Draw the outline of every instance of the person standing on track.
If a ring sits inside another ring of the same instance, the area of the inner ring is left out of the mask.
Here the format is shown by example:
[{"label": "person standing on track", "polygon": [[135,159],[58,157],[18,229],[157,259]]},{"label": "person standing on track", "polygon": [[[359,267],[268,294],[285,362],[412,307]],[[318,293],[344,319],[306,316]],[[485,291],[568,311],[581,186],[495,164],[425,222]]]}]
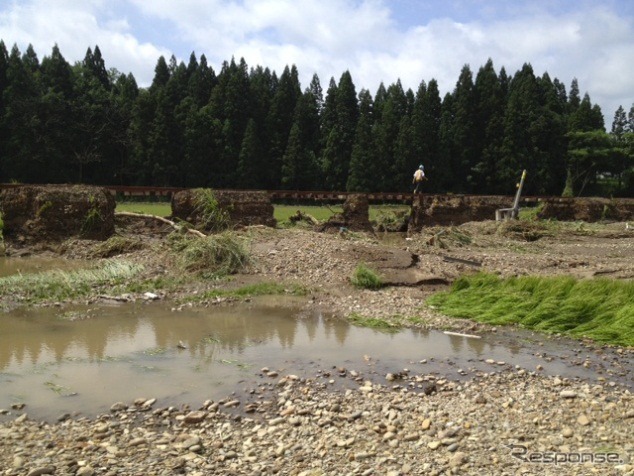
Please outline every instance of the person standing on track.
[{"label": "person standing on track", "polygon": [[413,179],[413,185],[415,185],[413,193],[417,193],[419,192],[419,188],[422,182],[427,179],[424,172],[424,166],[421,164],[418,169],[414,172]]}]

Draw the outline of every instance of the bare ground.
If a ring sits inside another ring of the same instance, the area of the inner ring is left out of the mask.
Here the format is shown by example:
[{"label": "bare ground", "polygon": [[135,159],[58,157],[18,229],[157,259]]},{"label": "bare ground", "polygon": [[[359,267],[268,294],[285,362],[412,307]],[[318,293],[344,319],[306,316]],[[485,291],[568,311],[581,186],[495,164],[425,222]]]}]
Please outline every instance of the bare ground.
[{"label": "bare ground", "polygon": [[[252,402],[235,415],[236,398],[204,403],[198,412],[189,413],[189,409],[155,408],[142,402],[117,405],[110,414],[97,418],[65,421],[46,426],[21,417],[0,426],[0,466],[6,475],[37,474],[91,475],[96,474],[284,474],[302,476],[357,474],[417,475],[422,474],[632,474],[634,400],[630,389],[606,378],[589,381],[544,376],[538,370],[491,365],[491,372],[474,371],[471,379],[460,384],[443,375],[409,374],[381,378],[359,375],[344,367],[314,376],[285,376],[262,369],[263,383],[256,389]],[[310,290],[306,306],[318,305],[344,318],[354,312],[403,324],[403,317],[417,317],[416,326],[481,333],[494,331],[488,326],[443,316],[423,303],[427,295],[444,289],[461,274],[486,271],[506,276],[532,274],[544,275],[609,276],[619,280],[634,278],[634,232],[623,223],[597,224],[555,224],[475,222],[456,227],[431,227],[416,235],[326,234],[304,229],[274,229],[253,226],[239,232],[249,241],[254,263],[249,269],[221,285],[194,281],[182,294],[213,286],[230,288],[257,282],[299,283]],[[144,248],[128,252],[127,258],[146,263],[148,275],[176,272],[161,242],[169,230],[147,225],[118,223],[118,234],[132,234],[143,241]],[[379,272],[391,285],[378,291],[358,290],[349,283],[353,271],[361,261]],[[543,456],[581,454],[618,454],[618,462],[546,464]],[[94,257],[94,242],[70,240],[55,250],[71,257]],[[634,349],[614,349],[613,366],[631,377]],[[587,353],[589,361],[606,355],[607,348],[587,342],[577,344],[579,355]],[[357,389],[344,391],[330,387],[331,371],[357,382]],[[543,457],[539,463],[512,457],[508,444],[517,445],[514,451]],[[428,388],[433,381],[433,394],[414,390]]]}]

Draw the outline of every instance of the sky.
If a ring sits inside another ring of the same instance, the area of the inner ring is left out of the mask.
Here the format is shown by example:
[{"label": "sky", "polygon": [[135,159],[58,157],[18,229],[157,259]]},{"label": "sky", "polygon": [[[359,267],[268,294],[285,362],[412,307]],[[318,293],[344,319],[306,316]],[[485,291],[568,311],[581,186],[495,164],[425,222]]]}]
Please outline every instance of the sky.
[{"label": "sky", "polygon": [[187,63],[192,52],[205,55],[209,64],[218,73],[224,61],[243,58],[250,67],[261,65],[281,74],[285,66],[296,64],[303,89],[307,86],[316,72],[325,91],[332,76],[337,82],[345,70],[350,71],[357,91],[366,88],[374,95],[381,81],[387,86],[400,79],[403,87],[416,91],[421,81],[437,80],[441,95],[453,91],[463,66],[468,63],[474,76],[490,57],[497,72],[503,67],[512,75],[526,63],[530,63],[536,75],[548,74],[564,83],[568,91],[573,78],[577,78],[581,94],[588,93],[593,104],[600,104],[609,132],[617,107],[622,104],[627,113],[634,103],[634,1],[629,0],[93,0],[0,0],[0,37],[9,49],[16,43],[22,52],[31,43],[41,60],[57,44],[66,60],[71,63],[82,60],[88,47],[99,46],[107,67],[133,74],[141,87],[151,83],[158,58],[173,56]]}]

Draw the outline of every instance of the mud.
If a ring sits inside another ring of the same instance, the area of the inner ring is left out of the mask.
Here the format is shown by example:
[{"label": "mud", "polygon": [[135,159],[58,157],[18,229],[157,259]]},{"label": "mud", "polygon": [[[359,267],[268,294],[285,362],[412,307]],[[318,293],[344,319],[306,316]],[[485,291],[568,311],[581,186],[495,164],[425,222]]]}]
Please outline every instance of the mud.
[{"label": "mud", "polygon": [[369,203],[366,194],[350,194],[346,199],[343,205],[343,212],[340,214],[336,214],[324,223],[317,226],[316,231],[325,232],[333,231],[340,232],[348,230],[350,231],[367,232],[373,233],[373,228],[369,220]]}]

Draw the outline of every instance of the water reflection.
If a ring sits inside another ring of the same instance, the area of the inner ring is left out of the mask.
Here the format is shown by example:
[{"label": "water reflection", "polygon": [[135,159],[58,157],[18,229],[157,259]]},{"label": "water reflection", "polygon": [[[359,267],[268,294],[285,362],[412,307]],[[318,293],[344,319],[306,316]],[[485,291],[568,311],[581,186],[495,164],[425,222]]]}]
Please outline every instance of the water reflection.
[{"label": "water reflection", "polygon": [[[140,396],[160,398],[163,402],[198,404],[206,399],[223,397],[236,389],[240,381],[255,377],[258,369],[264,365],[291,373],[300,373],[314,362],[321,368],[343,365],[361,370],[372,364],[377,371],[397,371],[405,367],[421,372],[438,371],[455,372],[457,367],[468,368],[483,359],[502,360],[533,368],[539,363],[554,373],[572,372],[561,362],[546,363],[534,357],[535,348],[518,342],[506,346],[492,338],[472,339],[435,332],[407,330],[394,334],[350,326],[341,320],[330,318],[316,310],[309,316],[291,307],[281,307],[278,302],[257,301],[254,305],[173,312],[161,303],[90,308],[82,307],[64,311],[55,308],[15,311],[3,314],[0,319],[0,409],[16,401],[28,403],[30,415],[43,418],[56,417],[60,412],[73,411],[93,414],[106,410],[114,401],[130,401]],[[416,367],[422,359],[434,360],[435,364]]]},{"label": "water reflection", "polygon": [[86,262],[79,260],[71,260],[59,258],[27,257],[0,257],[0,278],[18,274],[27,274],[41,272],[54,269],[68,271],[86,266]]}]

